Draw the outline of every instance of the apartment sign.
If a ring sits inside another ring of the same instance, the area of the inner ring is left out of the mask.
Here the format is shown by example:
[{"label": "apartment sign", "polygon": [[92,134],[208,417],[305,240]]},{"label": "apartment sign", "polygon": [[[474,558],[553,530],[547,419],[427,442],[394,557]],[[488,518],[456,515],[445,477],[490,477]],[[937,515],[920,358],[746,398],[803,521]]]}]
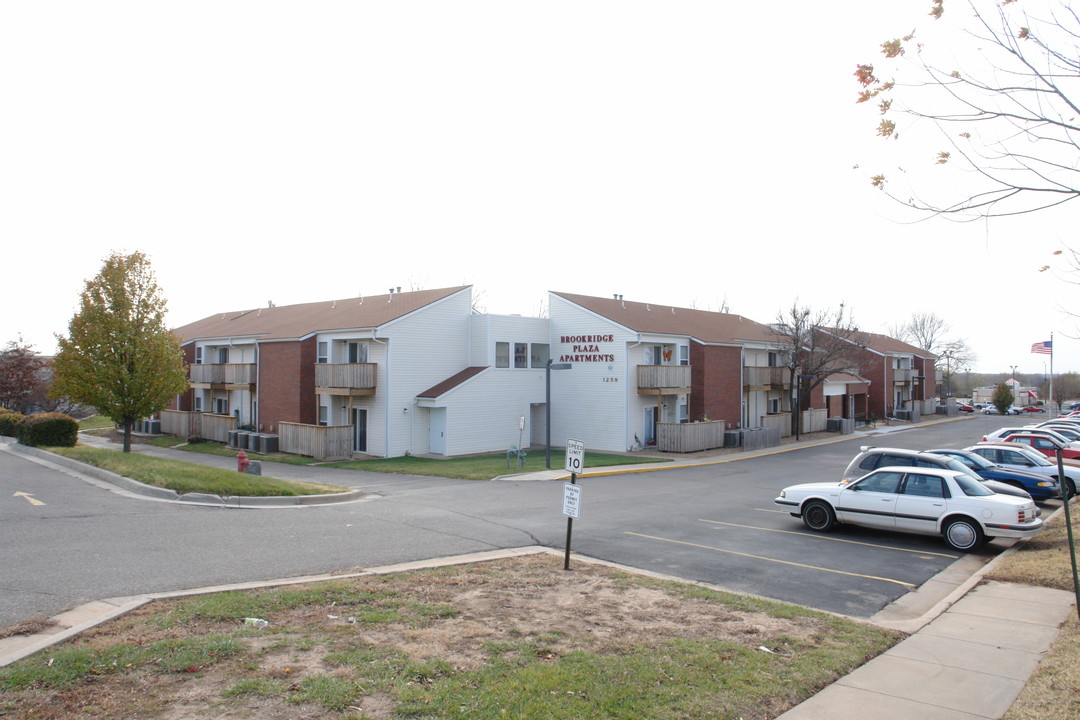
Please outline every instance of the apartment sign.
[{"label": "apartment sign", "polygon": [[565,335],[560,337],[560,344],[571,346],[573,352],[561,354],[558,362],[583,363],[593,362],[604,363],[611,363],[615,361],[614,352],[607,352],[614,349],[605,346],[614,343],[614,336],[610,334],[602,335]]}]

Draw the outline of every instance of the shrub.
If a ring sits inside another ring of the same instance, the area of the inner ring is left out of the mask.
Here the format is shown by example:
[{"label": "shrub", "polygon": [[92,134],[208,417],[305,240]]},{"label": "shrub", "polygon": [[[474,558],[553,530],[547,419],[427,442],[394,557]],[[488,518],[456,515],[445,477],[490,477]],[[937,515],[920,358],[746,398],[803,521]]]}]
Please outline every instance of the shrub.
[{"label": "shrub", "polygon": [[25,417],[18,423],[16,436],[21,444],[32,446],[53,446],[72,447],[76,445],[79,427],[78,422],[66,414],[50,412],[30,415]]},{"label": "shrub", "polygon": [[24,417],[22,414],[8,409],[0,408],[0,435],[15,437],[17,436],[17,427],[19,423]]}]

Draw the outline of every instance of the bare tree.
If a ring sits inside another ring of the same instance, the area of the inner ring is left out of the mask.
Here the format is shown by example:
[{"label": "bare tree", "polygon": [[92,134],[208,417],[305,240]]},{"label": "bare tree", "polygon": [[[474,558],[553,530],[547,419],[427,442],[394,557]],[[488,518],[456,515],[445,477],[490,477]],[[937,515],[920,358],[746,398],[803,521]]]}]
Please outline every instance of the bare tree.
[{"label": "bare tree", "polygon": [[892,337],[917,346],[945,360],[942,370],[946,396],[951,394],[952,378],[953,374],[969,369],[974,366],[977,356],[965,340],[957,338],[948,338],[951,328],[942,318],[931,312],[916,312],[908,320],[897,325],[889,325],[889,332]]},{"label": "bare tree", "polygon": [[801,415],[812,392],[832,374],[842,372],[857,372],[862,346],[859,340],[859,329],[844,302],[834,309],[815,309],[800,305],[796,299],[789,308],[778,313],[772,332],[782,342],[791,346],[793,350],[788,356],[786,366],[790,374],[790,385],[796,391],[792,411],[792,431],[798,437],[801,432]]},{"label": "bare tree", "polygon": [[[871,64],[858,65],[855,75],[862,89],[857,102],[877,101],[881,118],[876,133],[885,138],[899,139],[901,130],[927,120],[937,125],[944,137],[944,148],[926,156],[925,164],[954,170],[943,187],[959,189],[959,195],[922,196],[885,189],[891,178],[879,173],[870,182],[897,200],[919,210],[965,220],[1021,214],[1044,209],[1075,199],[1080,193],[1080,97],[1076,97],[1080,65],[1075,46],[1080,35],[1080,16],[1067,4],[1043,6],[1041,18],[1032,16],[1015,1],[964,0],[958,10],[966,25],[942,47],[932,47],[916,40],[915,33],[880,44],[890,68],[886,71]],[[944,0],[932,0],[932,16],[940,19],[945,9]],[[959,57],[966,65],[953,67]]]}]

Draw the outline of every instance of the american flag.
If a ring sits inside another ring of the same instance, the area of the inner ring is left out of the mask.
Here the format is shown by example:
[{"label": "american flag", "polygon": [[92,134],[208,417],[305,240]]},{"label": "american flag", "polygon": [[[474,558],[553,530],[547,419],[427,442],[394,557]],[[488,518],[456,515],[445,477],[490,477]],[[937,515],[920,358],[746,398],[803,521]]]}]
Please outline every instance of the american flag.
[{"label": "american flag", "polygon": [[1052,341],[1035,342],[1031,347],[1031,352],[1041,354],[1052,354]]}]

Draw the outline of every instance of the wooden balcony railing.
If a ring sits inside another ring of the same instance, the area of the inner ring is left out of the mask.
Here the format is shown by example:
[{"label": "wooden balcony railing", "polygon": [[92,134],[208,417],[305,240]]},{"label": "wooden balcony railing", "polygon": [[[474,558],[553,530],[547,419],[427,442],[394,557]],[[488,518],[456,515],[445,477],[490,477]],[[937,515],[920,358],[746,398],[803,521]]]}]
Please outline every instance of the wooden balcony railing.
[{"label": "wooden balcony railing", "polygon": [[254,385],[256,381],[256,365],[252,363],[229,363],[225,364],[198,364],[190,365],[190,382],[194,384],[231,385]]},{"label": "wooden balcony railing", "polygon": [[672,394],[676,392],[689,392],[691,385],[691,367],[680,365],[637,365],[637,372],[638,394]]},{"label": "wooden balcony railing", "polygon": [[768,387],[778,388],[790,386],[790,371],[787,367],[767,366],[748,366],[743,368],[744,374],[744,388],[762,387]]},{"label": "wooden balcony railing", "polygon": [[377,384],[377,363],[348,363],[340,364],[320,363],[315,366],[315,378],[316,392],[321,394],[340,395],[374,395]]}]

